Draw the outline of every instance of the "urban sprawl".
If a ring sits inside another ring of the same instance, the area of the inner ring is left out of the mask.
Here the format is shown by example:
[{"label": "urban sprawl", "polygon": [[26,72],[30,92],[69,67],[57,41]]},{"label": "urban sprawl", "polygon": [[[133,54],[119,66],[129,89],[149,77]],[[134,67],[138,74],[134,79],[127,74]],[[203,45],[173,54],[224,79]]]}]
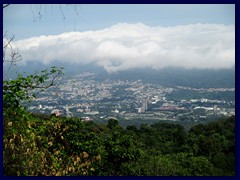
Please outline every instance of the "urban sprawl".
[{"label": "urban sprawl", "polygon": [[49,114],[53,114],[57,116],[79,117],[83,120],[91,120],[115,118],[119,119],[132,120],[140,119],[143,120],[166,120],[177,121],[186,120],[196,122],[212,117],[227,116],[235,115],[235,100],[224,100],[221,98],[214,99],[202,98],[191,98],[193,99],[179,97],[174,100],[171,100],[171,93],[186,90],[197,94],[231,92],[235,93],[235,88],[217,88],[199,89],[188,87],[177,86],[175,87],[164,87],[159,84],[145,83],[141,80],[132,81],[114,80],[107,78],[103,80],[98,80],[98,76],[97,74],[85,72],[70,78],[64,77],[60,85],[51,88],[43,92],[27,106],[31,112]]}]

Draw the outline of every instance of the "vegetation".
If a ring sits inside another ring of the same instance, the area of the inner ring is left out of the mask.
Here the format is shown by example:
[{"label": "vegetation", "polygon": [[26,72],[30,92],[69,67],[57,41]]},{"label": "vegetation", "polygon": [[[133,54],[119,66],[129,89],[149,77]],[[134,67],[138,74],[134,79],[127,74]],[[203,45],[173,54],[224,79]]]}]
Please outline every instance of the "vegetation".
[{"label": "vegetation", "polygon": [[231,176],[235,175],[235,136],[234,132],[235,124],[235,118],[234,116],[204,125],[200,124],[192,127],[187,133],[181,125],[162,123],[158,123],[150,125],[143,123],[139,129],[133,125],[122,128],[115,119],[110,119],[107,125],[97,124],[91,121],[87,122],[82,121],[78,118],[71,118],[29,114],[22,108],[16,109],[4,109],[4,145],[3,158],[4,175],[42,175],[46,176],[57,175],[66,175],[77,176],[81,175],[114,176],[127,176],[131,175],[142,176],[213,176]]},{"label": "vegetation", "polygon": [[185,90],[187,89],[182,90],[178,89],[180,90],[174,90],[173,92],[166,94],[166,98],[169,100],[176,101],[178,101],[182,99],[188,100],[193,99],[203,99],[201,98],[213,100],[214,99],[229,101],[234,101],[235,99],[235,91],[231,91],[217,92],[199,92],[197,93],[193,90]]}]

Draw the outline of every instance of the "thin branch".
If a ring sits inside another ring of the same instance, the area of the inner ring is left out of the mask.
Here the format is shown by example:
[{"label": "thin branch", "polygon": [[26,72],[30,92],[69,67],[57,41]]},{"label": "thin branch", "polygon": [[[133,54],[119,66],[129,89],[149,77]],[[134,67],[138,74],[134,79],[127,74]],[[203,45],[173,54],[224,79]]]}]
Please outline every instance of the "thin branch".
[{"label": "thin branch", "polygon": [[[4,47],[3,46],[4,50],[8,45],[10,45],[14,38],[15,38],[14,35],[8,40],[8,41]],[[5,37],[6,37],[5,33],[4,36]]]},{"label": "thin branch", "polygon": [[11,4],[5,4],[7,5],[3,5],[3,9],[9,6]]},{"label": "thin branch", "polygon": [[33,8],[32,5],[33,4],[30,4],[30,8],[33,16],[33,22],[35,22],[36,21],[35,14],[32,8]]},{"label": "thin branch", "polygon": [[65,24],[65,20],[66,18],[63,10],[61,5],[59,5],[59,8],[63,18],[64,26]]},{"label": "thin branch", "polygon": [[[13,65],[17,65],[15,64],[23,59],[22,58],[20,54],[18,53],[17,49],[14,49],[12,45],[13,39],[14,41],[15,36],[13,34],[10,38],[7,36],[7,32],[5,32],[3,38],[7,41],[4,41],[3,50],[3,63],[9,63],[9,66],[7,70],[3,72],[6,77],[7,75],[8,74],[10,70]],[[9,53],[7,52],[9,49]]]},{"label": "thin branch", "polygon": [[[46,85],[39,86],[38,83],[31,85],[32,86],[20,84],[19,87],[22,88],[26,89],[30,88],[30,89],[34,88],[39,89],[47,89],[55,84],[55,83],[60,76],[61,76],[62,72],[60,71],[58,71],[56,75],[52,78],[49,84],[44,84]],[[14,84],[12,85],[10,85],[4,86],[5,90],[12,89],[10,88],[17,86]]]}]

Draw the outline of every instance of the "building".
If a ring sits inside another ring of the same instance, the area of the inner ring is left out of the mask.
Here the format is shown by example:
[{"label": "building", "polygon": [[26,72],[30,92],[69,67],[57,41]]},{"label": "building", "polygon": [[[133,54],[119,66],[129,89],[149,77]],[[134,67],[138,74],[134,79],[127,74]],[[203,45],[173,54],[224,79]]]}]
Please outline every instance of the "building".
[{"label": "building", "polygon": [[57,116],[57,117],[62,115],[62,112],[60,110],[56,109],[55,109],[51,111],[51,115],[53,115]]},{"label": "building", "polygon": [[138,108],[137,109],[137,113],[144,113],[145,111],[146,110],[142,107]]},{"label": "building", "polygon": [[117,109],[113,110],[115,111],[111,111],[114,113],[119,114],[119,110]]}]

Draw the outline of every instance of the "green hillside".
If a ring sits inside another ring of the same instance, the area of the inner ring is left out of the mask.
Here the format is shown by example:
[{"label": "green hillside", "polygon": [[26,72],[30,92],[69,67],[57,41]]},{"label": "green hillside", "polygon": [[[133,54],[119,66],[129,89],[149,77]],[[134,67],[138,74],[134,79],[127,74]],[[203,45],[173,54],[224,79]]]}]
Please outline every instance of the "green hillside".
[{"label": "green hillside", "polygon": [[3,156],[3,161],[4,175],[42,175],[46,176],[57,175],[83,176],[81,175],[100,176],[128,176],[132,175],[141,176],[222,176],[235,175],[235,118],[234,116],[204,125],[200,124],[192,127],[187,133],[181,125],[163,123],[159,123],[151,125],[142,124],[138,130],[134,125],[124,128],[119,125],[117,120],[113,119],[109,120],[107,125],[100,124],[96,124],[92,121],[85,122],[77,118],[70,118],[31,114],[22,108],[14,109],[4,109],[4,132],[3,139],[4,143]]}]

